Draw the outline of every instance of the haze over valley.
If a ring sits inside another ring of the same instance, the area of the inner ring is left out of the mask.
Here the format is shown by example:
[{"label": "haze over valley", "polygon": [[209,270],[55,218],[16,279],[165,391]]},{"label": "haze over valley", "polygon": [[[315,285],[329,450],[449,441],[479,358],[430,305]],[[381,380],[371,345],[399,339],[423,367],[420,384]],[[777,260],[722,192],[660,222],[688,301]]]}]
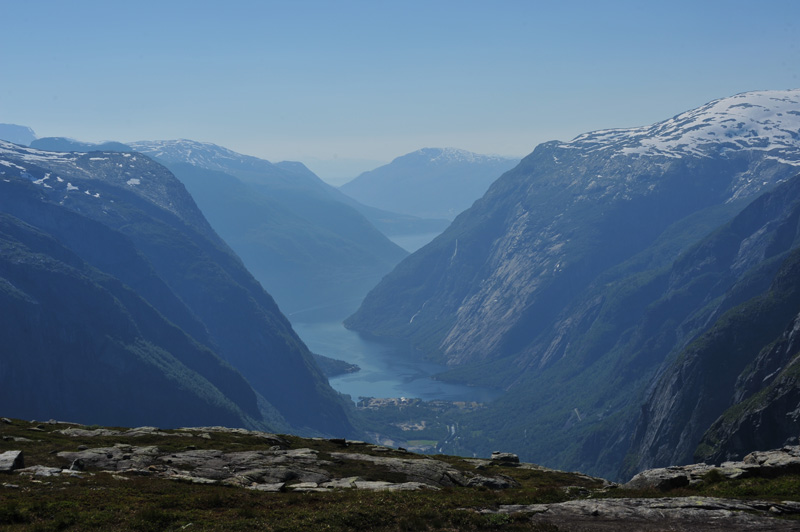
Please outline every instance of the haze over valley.
[{"label": "haze over valley", "polygon": [[[191,465],[209,477],[152,465],[166,452],[222,452],[160,443],[158,452],[134,446],[120,456],[134,467],[197,484],[229,483],[259,491],[516,489],[508,504],[542,504],[614,495],[620,481],[626,490],[699,490],[768,473],[751,453],[779,452],[800,458],[800,69],[792,36],[798,5],[767,1],[785,24],[742,2],[670,6],[600,8],[582,1],[566,7],[510,3],[501,9],[445,2],[414,18],[411,7],[344,4],[341,13],[312,1],[302,18],[296,7],[239,3],[217,12],[200,7],[187,25],[176,3],[152,20],[127,6],[113,12],[124,19],[116,34],[101,24],[96,30],[61,5],[48,5],[41,15],[18,5],[8,15],[20,28],[40,19],[42,40],[30,43],[29,58],[0,58],[2,71],[25,74],[0,94],[0,394],[3,454],[19,442],[19,420],[49,420],[66,436],[123,438],[90,425],[145,427],[143,443],[161,430],[196,427],[190,436],[236,446],[245,435],[267,440],[270,465],[249,468],[233,481],[207,464]],[[547,489],[525,485],[549,470],[580,472],[582,487]],[[413,468],[407,452],[460,457],[435,459],[466,469],[433,475]],[[24,512],[0,506],[0,524],[37,523],[33,505]],[[83,29],[61,49],[54,43],[66,30],[57,15]],[[493,516],[473,530],[521,522]],[[773,514],[800,511],[793,494]],[[340,451],[352,446],[368,446],[358,459]],[[478,514],[512,515],[495,503]],[[252,457],[214,455],[213,460],[249,461]],[[20,455],[11,456],[8,471],[22,469]],[[90,16],[105,22],[113,10],[104,8]],[[543,521],[525,517],[525,526],[537,530]],[[42,71],[54,77],[46,97]],[[553,516],[554,507],[523,510]],[[372,466],[342,466],[354,458]],[[497,467],[519,468],[504,477]],[[298,448],[302,436],[313,449]]]}]

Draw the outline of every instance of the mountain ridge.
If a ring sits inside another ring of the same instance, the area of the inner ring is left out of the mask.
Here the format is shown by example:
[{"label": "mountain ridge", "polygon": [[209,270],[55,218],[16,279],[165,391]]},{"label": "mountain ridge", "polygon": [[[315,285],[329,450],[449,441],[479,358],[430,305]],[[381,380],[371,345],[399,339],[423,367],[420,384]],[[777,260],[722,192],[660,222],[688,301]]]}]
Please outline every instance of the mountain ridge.
[{"label": "mountain ridge", "polygon": [[389,164],[361,174],[338,189],[363,203],[384,209],[427,218],[445,218],[451,220],[481,196],[495,179],[514,166],[518,159],[478,154],[455,148],[424,148],[393,159]]},{"label": "mountain ridge", "polygon": [[[800,137],[782,130],[799,127],[800,90],[743,94],[720,100],[650,127],[587,133],[568,143],[553,141],[539,145],[513,169],[504,174],[438,238],[400,263],[368,296],[345,325],[363,333],[408,339],[429,357],[453,368],[441,377],[458,382],[504,387],[506,394],[469,422],[469,430],[480,431],[488,441],[462,436],[443,448],[451,452],[483,452],[502,441],[528,459],[553,466],[616,478],[624,461],[630,436],[647,384],[667,357],[714,323],[702,297],[719,297],[711,278],[698,270],[679,283],[669,277],[669,268],[706,233],[732,219],[755,197],[792,180],[800,167]],[[714,144],[715,134],[735,116],[745,124],[719,144]],[[687,126],[686,136],[668,125]],[[655,141],[647,143],[641,132],[651,132]],[[752,112],[754,123],[741,115]],[[738,272],[751,267],[743,261]]]},{"label": "mountain ridge", "polygon": [[[139,154],[110,152],[66,153],[43,152],[0,142],[0,183],[6,192],[0,198],[3,211],[58,235],[62,242],[95,266],[107,268],[131,283],[149,285],[149,301],[192,331],[198,339],[246,376],[249,383],[265,399],[259,399],[264,415],[274,416],[275,406],[291,425],[303,430],[346,431],[349,426],[340,397],[330,388],[305,347],[273,301],[209,225],[182,184],[166,168]],[[88,228],[106,226],[103,230],[90,232],[120,243],[126,254],[116,257],[88,244],[73,228]],[[292,394],[302,394],[306,400],[297,404]],[[174,297],[157,295],[159,291],[173,292]],[[137,266],[147,265],[141,272],[130,269]],[[127,255],[133,259],[130,263],[122,261]]]}]

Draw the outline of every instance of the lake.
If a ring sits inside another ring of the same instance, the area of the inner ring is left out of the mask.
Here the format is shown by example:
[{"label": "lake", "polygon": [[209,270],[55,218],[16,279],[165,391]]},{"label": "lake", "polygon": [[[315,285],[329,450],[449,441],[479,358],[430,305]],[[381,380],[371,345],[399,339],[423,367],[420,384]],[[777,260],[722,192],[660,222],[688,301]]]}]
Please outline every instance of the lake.
[{"label": "lake", "polygon": [[429,233],[401,235],[389,236],[388,238],[394,243],[406,250],[412,253],[419,249],[430,242],[442,232],[432,232]]},{"label": "lake", "polygon": [[330,385],[339,392],[350,395],[355,402],[360,397],[395,397],[418,398],[426,400],[468,401],[487,402],[501,395],[499,390],[436,381],[432,376],[447,370],[446,366],[424,361],[412,347],[404,342],[365,338],[353,331],[348,330],[337,320],[293,323],[294,329],[312,352],[356,364],[362,369],[358,372],[330,378]]}]

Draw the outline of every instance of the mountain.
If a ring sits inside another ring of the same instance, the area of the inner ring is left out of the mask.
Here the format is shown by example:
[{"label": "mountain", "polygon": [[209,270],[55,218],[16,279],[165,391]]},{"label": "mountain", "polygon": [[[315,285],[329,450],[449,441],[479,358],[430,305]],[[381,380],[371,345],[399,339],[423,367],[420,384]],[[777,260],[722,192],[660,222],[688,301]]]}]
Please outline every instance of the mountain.
[{"label": "mountain", "polygon": [[230,174],[250,185],[258,185],[268,194],[283,193],[282,199],[296,199],[312,193],[318,200],[331,200],[348,205],[363,215],[382,232],[387,235],[433,232],[443,230],[447,225],[447,221],[436,219],[423,219],[413,216],[391,212],[362,204],[323,181],[300,162],[285,162],[273,163],[256,157],[240,154],[221,146],[184,139],[167,141],[143,141],[130,144],[137,150],[168,164],[184,163],[208,170],[217,171]]},{"label": "mountain", "polygon": [[[800,180],[798,176],[771,192],[760,197],[729,223],[696,246],[676,263],[669,275],[672,291],[690,293],[698,299],[691,321],[713,324],[668,364],[642,406],[627,464],[630,470],[692,461],[698,445],[705,440],[699,458],[720,461],[742,457],[752,450],[783,445],[788,439],[797,437],[795,408],[799,390],[792,363],[798,352],[795,344],[797,315],[800,309]],[[716,420],[710,435],[703,435]]]},{"label": "mountain", "polygon": [[133,151],[130,146],[122,143],[111,141],[100,143],[89,143],[63,137],[44,137],[32,141],[29,145],[33,148],[45,151],[70,152],[111,151],[124,152],[128,152]]},{"label": "mountain", "polygon": [[[184,187],[166,168],[139,154],[111,152],[69,153],[47,152],[0,142],[0,211],[5,215],[3,277],[4,297],[19,312],[3,331],[3,344],[15,347],[7,352],[2,397],[3,404],[20,404],[28,416],[51,417],[61,404],[74,419],[107,419],[114,407],[128,411],[129,421],[172,424],[239,418],[238,424],[269,424],[337,434],[350,430],[342,399],[328,385],[308,351],[270,297],[210,226]],[[198,396],[208,407],[189,407]],[[88,385],[72,389],[72,381]],[[40,399],[31,390],[45,390]],[[173,396],[175,403],[158,399]]]},{"label": "mountain", "polygon": [[[363,333],[409,339],[429,357],[453,368],[439,378],[502,387],[507,392],[485,412],[462,424],[462,432],[446,450],[482,452],[501,443],[529,459],[552,466],[616,477],[623,465],[648,386],[689,343],[709,328],[719,316],[705,309],[708,301],[723,296],[755,263],[741,264],[734,275],[705,275],[700,263],[697,274],[673,283],[669,273],[702,238],[730,221],[757,196],[794,177],[800,165],[800,90],[751,92],[719,100],[652,126],[586,133],[569,142],[545,142],[494,183],[480,200],[459,216],[441,236],[403,261],[373,289],[346,325]],[[770,276],[765,274],[758,289],[726,300],[741,303],[768,288]],[[747,242],[755,246],[765,246],[757,235]]]},{"label": "mountain", "polygon": [[442,218],[451,220],[484,194],[491,183],[506,171],[516,166],[519,160],[505,157],[481,155],[453,148],[425,148],[397,158],[388,164],[362,174],[339,188],[361,203],[390,211],[403,213],[425,218]]},{"label": "mountain", "polygon": [[[355,209],[332,196],[327,185],[300,163],[277,163],[239,154],[215,145],[184,140],[133,143],[135,149],[156,158],[171,169],[184,184],[217,232],[230,244],[261,283],[276,299],[285,312],[293,313],[330,306],[342,317],[353,310],[366,293],[407,254],[380,232]],[[344,313],[338,308],[344,305]]]},{"label": "mountain", "polygon": [[34,132],[30,127],[11,124],[0,124],[0,139],[8,141],[13,143],[27,146],[37,138]]}]

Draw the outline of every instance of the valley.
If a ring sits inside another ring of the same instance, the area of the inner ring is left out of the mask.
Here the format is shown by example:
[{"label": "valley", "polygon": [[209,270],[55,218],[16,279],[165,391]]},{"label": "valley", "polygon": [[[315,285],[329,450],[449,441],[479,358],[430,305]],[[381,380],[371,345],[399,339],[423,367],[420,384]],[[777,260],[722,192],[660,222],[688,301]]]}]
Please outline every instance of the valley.
[{"label": "valley", "polygon": [[[172,427],[202,422],[328,438],[359,440],[408,451],[478,458],[502,449],[543,467],[576,471],[621,483],[644,470],[707,461],[741,460],[749,452],[796,444],[800,237],[800,96],[797,91],[761,91],[721,99],[649,127],[585,133],[568,142],[546,142],[505,173],[451,223],[365,206],[326,184],[299,162],[273,163],[193,140],[92,144],[63,139],[37,139],[32,143],[52,151],[1,143],[0,295],[11,316],[0,328],[15,355],[2,367],[0,397],[18,415],[111,424],[113,411],[134,400],[141,408],[120,420]],[[407,160],[440,166],[446,150],[423,150]],[[28,384],[37,377],[48,383],[48,394],[34,397]],[[59,382],[84,383],[81,395]]]}]

